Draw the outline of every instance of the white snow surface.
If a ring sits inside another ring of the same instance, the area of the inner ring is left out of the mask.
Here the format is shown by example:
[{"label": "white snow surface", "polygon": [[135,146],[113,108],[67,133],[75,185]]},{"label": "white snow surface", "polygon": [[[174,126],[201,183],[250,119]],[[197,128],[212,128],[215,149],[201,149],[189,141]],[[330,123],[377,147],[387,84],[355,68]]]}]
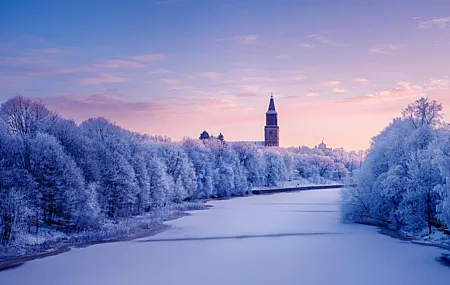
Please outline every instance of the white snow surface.
[{"label": "white snow surface", "polygon": [[344,183],[342,182],[334,181],[330,180],[322,179],[321,183],[316,183],[303,178],[299,178],[291,181],[284,181],[279,183],[279,185],[266,187],[266,186],[253,187],[252,190],[266,190],[275,189],[286,188],[315,186],[336,185],[341,185]]},{"label": "white snow surface", "polygon": [[450,268],[441,265],[436,260],[444,250],[432,247],[416,245],[378,234],[376,227],[341,223],[339,208],[339,190],[316,190],[263,196],[255,196],[208,202],[213,208],[201,211],[192,211],[191,215],[166,223],[172,226],[169,230],[153,236],[132,241],[98,245],[77,249],[55,256],[29,262],[15,269],[0,272],[1,285],[58,284],[76,285],[103,284],[157,285],[174,284],[254,285],[267,284],[293,285],[304,284],[340,284],[344,285],[377,284],[446,284],[444,280],[450,280]]}]

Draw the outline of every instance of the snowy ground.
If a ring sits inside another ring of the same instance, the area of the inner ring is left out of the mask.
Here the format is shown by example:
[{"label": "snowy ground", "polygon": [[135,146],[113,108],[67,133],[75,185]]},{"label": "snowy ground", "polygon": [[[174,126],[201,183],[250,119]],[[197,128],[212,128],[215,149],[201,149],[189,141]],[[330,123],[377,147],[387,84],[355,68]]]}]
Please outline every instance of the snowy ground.
[{"label": "snowy ground", "polygon": [[98,245],[80,249],[75,249],[63,254],[29,262],[20,267],[0,273],[0,283],[5,285],[52,284],[109,284],[157,285],[172,284],[246,284],[278,284],[283,285],[296,284],[341,284],[345,285],[376,284],[443,284],[450,279],[450,269],[434,261],[444,250],[407,243],[377,233],[377,229],[369,226],[341,224],[338,202],[339,190],[316,190],[265,196],[256,196],[208,202],[215,207],[204,211],[194,211],[191,215],[167,223],[173,227],[158,235],[133,241]]},{"label": "snowy ground", "polygon": [[320,183],[316,183],[308,180],[306,179],[301,178],[290,181],[285,181],[276,186],[264,187],[253,187],[252,190],[259,190],[276,189],[283,188],[304,187],[311,186],[324,185],[340,185],[344,183],[330,180],[325,180],[325,179]]}]

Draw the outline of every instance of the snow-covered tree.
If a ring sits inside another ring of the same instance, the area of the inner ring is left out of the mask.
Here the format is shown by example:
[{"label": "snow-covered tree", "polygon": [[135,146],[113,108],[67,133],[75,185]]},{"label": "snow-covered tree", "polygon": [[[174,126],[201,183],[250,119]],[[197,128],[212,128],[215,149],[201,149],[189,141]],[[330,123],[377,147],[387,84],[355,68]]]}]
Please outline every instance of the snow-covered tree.
[{"label": "snow-covered tree", "polygon": [[193,198],[204,198],[211,197],[213,192],[213,156],[210,149],[205,146],[200,140],[192,139],[184,139],[182,146],[193,165],[195,173],[197,179],[196,188],[193,195]]},{"label": "snow-covered tree", "polygon": [[196,179],[194,167],[181,146],[177,144],[160,143],[156,145],[157,154],[164,163],[167,173],[171,179],[171,186],[174,190],[171,200],[178,203],[188,198],[192,197],[196,189]]},{"label": "snow-covered tree", "polygon": [[73,160],[64,152],[63,148],[53,136],[39,133],[31,141],[30,157],[31,163],[31,167],[30,172],[37,186],[39,194],[39,213],[43,218],[44,221],[50,224],[55,222],[60,223],[64,221],[71,221],[73,215],[76,209],[80,206],[77,202],[78,196],[85,186],[83,177],[81,171]]},{"label": "snow-covered tree", "polygon": [[135,210],[139,192],[138,183],[134,169],[131,164],[132,158],[132,153],[130,145],[132,139],[130,134],[124,131],[119,127],[103,118],[96,118],[85,121],[80,126],[86,136],[93,140],[95,157],[92,159],[98,159],[96,164],[99,168],[100,178],[98,182],[99,186],[99,202],[103,213],[106,213],[108,217],[125,216],[130,216]]},{"label": "snow-covered tree", "polygon": [[15,134],[26,135],[33,135],[53,127],[54,124],[59,117],[56,113],[47,109],[43,103],[30,99],[20,95],[18,95],[4,102],[0,108],[0,116],[8,127],[9,131]]},{"label": "snow-covered tree", "polygon": [[287,173],[288,171],[286,166],[284,163],[283,157],[279,155],[276,151],[272,150],[267,150],[263,152],[263,156],[265,164],[265,168],[263,173],[266,186],[275,186],[279,184],[279,182],[287,180]]},{"label": "snow-covered tree", "polygon": [[354,187],[349,187],[343,191],[343,204],[344,218],[350,220],[375,222],[382,222],[411,232],[418,233],[425,230],[429,233],[433,232],[433,227],[450,226],[449,221],[450,213],[449,206],[450,152],[449,139],[450,137],[448,127],[442,124],[442,106],[434,101],[430,102],[425,98],[421,98],[408,106],[403,112],[403,119],[396,119],[374,139],[361,169],[356,172],[350,183]]},{"label": "snow-covered tree", "polygon": [[437,103],[435,100],[431,101],[427,98],[423,97],[410,104],[409,104],[407,108],[403,110],[403,117],[411,121],[416,128],[423,126],[432,126],[436,125],[440,123],[442,118],[442,112],[443,108],[441,104]]}]

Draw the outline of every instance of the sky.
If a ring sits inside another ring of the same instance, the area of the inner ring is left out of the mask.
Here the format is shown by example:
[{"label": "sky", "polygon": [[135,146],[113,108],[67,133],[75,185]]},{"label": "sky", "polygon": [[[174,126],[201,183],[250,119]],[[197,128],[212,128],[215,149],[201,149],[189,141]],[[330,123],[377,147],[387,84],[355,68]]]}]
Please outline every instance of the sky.
[{"label": "sky", "polygon": [[4,0],[0,9],[0,103],[17,94],[41,100],[51,109],[78,122],[91,117],[104,117],[127,129],[153,135],[166,135],[177,141],[185,137],[197,137],[204,129],[215,136],[221,132],[228,141],[263,141],[264,135],[265,113],[273,92],[280,126],[280,145],[284,147],[304,145],[314,147],[324,138],[329,147],[359,150],[369,147],[371,138],[376,135],[396,117],[401,115],[401,110],[420,96],[425,96],[443,103],[445,119],[450,120],[450,19],[450,1],[444,0],[278,0],[200,0],[92,1]]}]

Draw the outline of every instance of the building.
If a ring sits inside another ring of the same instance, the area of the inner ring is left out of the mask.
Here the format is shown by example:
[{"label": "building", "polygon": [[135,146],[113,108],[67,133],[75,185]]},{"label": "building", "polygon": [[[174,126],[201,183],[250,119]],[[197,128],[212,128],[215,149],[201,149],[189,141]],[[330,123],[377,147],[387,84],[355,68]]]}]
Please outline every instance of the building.
[{"label": "building", "polygon": [[[279,146],[279,128],[277,122],[277,113],[275,109],[274,99],[272,94],[271,96],[268,110],[266,113],[266,125],[264,129],[264,141],[237,141],[235,142],[247,143],[255,145],[258,147],[271,146]],[[231,143],[236,143],[234,142],[228,142]]]},{"label": "building", "polygon": [[324,140],[322,140],[322,141],[318,146],[314,147],[324,151],[329,151],[333,150],[331,148],[327,148],[327,146],[324,142]]},{"label": "building", "polygon": [[268,111],[266,113],[266,125],[264,129],[265,136],[264,137],[264,145],[267,146],[274,146],[278,147],[279,145],[279,128],[277,120],[277,113],[275,109],[274,98],[273,100],[273,95],[271,95]]}]

